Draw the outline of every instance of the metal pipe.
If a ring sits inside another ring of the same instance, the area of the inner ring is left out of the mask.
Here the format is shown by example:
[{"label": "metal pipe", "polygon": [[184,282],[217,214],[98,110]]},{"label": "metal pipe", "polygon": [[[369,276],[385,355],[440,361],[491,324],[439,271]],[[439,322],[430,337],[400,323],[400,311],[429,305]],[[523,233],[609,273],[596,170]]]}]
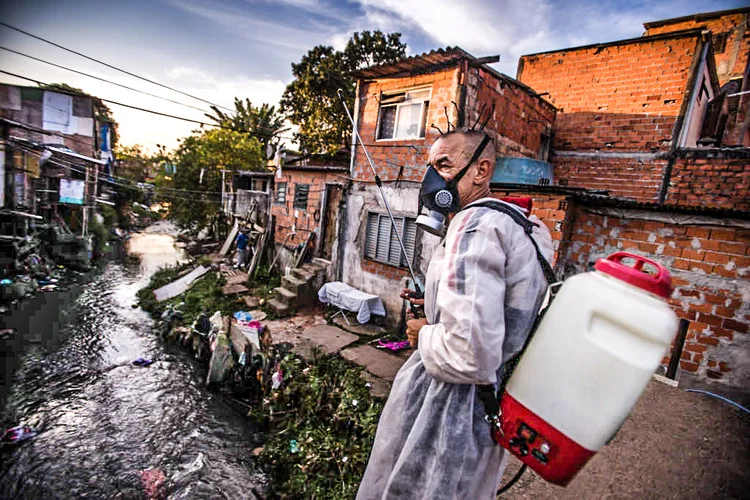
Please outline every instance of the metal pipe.
[{"label": "metal pipe", "polygon": [[390,219],[400,247],[407,263],[408,268],[413,280],[416,291],[420,295],[422,291],[417,280],[400,234],[399,233],[389,204],[382,188],[382,182],[374,168],[374,164],[358,132],[356,124],[345,102],[342,89],[338,89],[337,92],[341,101],[347,116],[352,124],[355,136],[359,141],[375,179],[376,184],[379,190]]},{"label": "metal pipe", "polygon": [[679,323],[678,332],[675,341],[670,360],[666,373],[666,377],[670,379],[675,380],[676,375],[684,345],[690,323],[691,322],[685,319],[680,319]]}]

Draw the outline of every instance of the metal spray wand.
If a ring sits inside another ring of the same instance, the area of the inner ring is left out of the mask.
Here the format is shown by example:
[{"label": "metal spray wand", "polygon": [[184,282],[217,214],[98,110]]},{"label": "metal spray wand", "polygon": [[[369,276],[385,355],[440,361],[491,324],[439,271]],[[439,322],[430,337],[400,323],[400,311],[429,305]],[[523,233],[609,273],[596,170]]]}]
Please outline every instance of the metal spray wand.
[{"label": "metal spray wand", "polygon": [[[422,298],[423,292],[416,277],[401,237],[398,230],[389,204],[382,188],[382,182],[375,169],[374,164],[360,136],[353,118],[344,99],[344,93],[342,89],[338,89],[337,92],[347,116],[353,127],[354,133],[363,150],[374,176],[375,182],[379,190],[390,219],[400,247],[405,257],[406,262],[413,281],[416,293],[416,298]],[[415,305],[411,303],[412,312],[416,314]]]}]

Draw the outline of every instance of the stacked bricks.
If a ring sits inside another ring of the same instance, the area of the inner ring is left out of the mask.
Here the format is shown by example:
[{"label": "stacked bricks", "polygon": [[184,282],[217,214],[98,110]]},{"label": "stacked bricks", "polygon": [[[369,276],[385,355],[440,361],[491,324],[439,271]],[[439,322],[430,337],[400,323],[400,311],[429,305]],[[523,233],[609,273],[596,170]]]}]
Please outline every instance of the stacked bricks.
[{"label": "stacked bricks", "polygon": [[[397,179],[403,165],[401,180],[421,182],[428,155],[429,147],[438,135],[437,131],[431,127],[432,123],[443,131],[447,130],[448,119],[445,113],[446,106],[452,123],[457,123],[451,100],[457,101],[458,75],[458,67],[433,73],[411,77],[385,79],[360,83],[358,128],[360,135],[377,167],[379,175],[383,181],[392,181]],[[382,93],[395,92],[411,89],[417,87],[431,87],[431,96],[426,121],[426,137],[402,140],[377,140],[377,131],[379,104]],[[353,177],[356,181],[373,182],[371,170],[360,146],[355,149],[355,159]]]},{"label": "stacked bricks", "polygon": [[368,259],[369,258],[362,258],[362,270],[368,273],[396,282],[400,281],[403,278],[410,276],[408,269],[402,268]]},{"label": "stacked bricks", "polygon": [[527,191],[516,191],[493,188],[492,192],[492,196],[500,199],[506,197],[513,197],[517,198],[532,197],[532,215],[535,215],[546,225],[550,232],[553,240],[553,247],[555,251],[552,264],[555,265],[561,252],[564,252],[564,250],[570,223],[569,210],[570,204],[568,195],[541,193],[531,193]]},{"label": "stacked bricks", "polygon": [[701,47],[700,32],[691,32],[664,39],[636,39],[602,47],[592,46],[555,52],[523,56],[519,63],[519,79],[538,92],[548,92],[550,100],[559,109],[554,146],[558,150],[593,150],[620,151],[667,150],[671,142],[673,129],[687,91],[689,75],[694,56]]},{"label": "stacked bricks", "polygon": [[714,46],[714,55],[720,86],[732,78],[742,78],[750,52],[750,29],[747,24],[750,19],[750,8],[746,8],[720,13],[701,14],[687,18],[679,18],[671,22],[665,21],[645,24],[646,32],[643,36],[648,36],[697,28],[710,29],[716,43],[718,37],[727,37],[722,51],[719,46]]},{"label": "stacked bricks", "polygon": [[658,199],[663,173],[667,165],[667,159],[647,158],[640,159],[628,158],[617,158],[593,155],[585,157],[574,157],[558,156],[553,154],[552,160],[555,170],[555,177],[558,181],[562,179],[568,186],[599,190],[605,190],[612,196],[624,197],[644,202],[653,202]]},{"label": "stacked bricks", "polygon": [[[283,178],[275,178],[275,184],[287,182],[285,203],[276,203],[276,187],[271,194],[271,213],[275,218],[275,243],[282,244],[286,241],[285,245],[290,248],[305,242],[309,236],[310,232],[319,232],[321,220],[325,209],[322,205],[326,184],[342,184],[342,178],[334,172],[316,171],[307,171],[302,168],[296,169],[290,167],[283,169]],[[307,205],[306,209],[295,209],[294,204],[295,189],[297,184],[309,184],[309,189]],[[290,234],[293,223],[296,225],[297,235],[286,237]],[[295,210],[299,213],[295,224]]]},{"label": "stacked bricks", "polygon": [[[579,207],[576,211],[566,262],[566,270],[568,274],[590,270],[596,260],[618,251],[626,251],[645,256],[666,266],[672,274],[674,290],[669,302],[679,317],[691,321],[680,363],[681,369],[712,379],[721,379],[730,384],[738,384],[738,380],[731,380],[733,352],[739,350],[748,343],[748,330],[750,326],[750,304],[746,298],[750,291],[747,285],[747,278],[750,273],[750,229],[740,227],[702,226],[629,218],[610,217]],[[667,365],[669,355],[662,362]]]},{"label": "stacked bricks", "polygon": [[750,211],[750,149],[738,149],[736,150],[692,150],[680,151],[685,156],[677,159],[674,166],[666,203],[694,206],[703,206]]},{"label": "stacked bricks", "polygon": [[556,111],[554,107],[539,97],[526,86],[517,81],[504,76],[500,77],[482,68],[470,68],[466,76],[466,113],[465,126],[471,127],[476,123],[487,123],[485,129],[494,139],[498,156],[521,156],[535,158],[540,156],[542,134],[550,136],[554,121]]}]

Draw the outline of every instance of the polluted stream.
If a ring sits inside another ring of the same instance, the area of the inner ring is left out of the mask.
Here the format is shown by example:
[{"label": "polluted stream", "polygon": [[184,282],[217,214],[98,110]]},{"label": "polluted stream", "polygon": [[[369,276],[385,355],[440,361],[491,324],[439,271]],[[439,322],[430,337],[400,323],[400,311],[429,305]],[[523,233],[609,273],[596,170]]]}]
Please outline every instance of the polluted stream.
[{"label": "polluted stream", "polygon": [[[252,450],[259,444],[259,436],[249,421],[220,396],[203,389],[202,372],[187,352],[162,344],[151,319],[144,311],[134,307],[137,291],[146,285],[156,268],[178,262],[182,257],[170,234],[151,232],[133,234],[129,252],[140,256],[140,266],[111,261],[90,282],[55,293],[74,295],[56,299],[55,307],[36,307],[36,313],[48,316],[24,323],[46,331],[26,332],[18,330],[19,339],[37,339],[12,360],[16,369],[3,401],[2,421],[8,425],[27,424],[39,431],[39,435],[15,445],[4,444],[0,450],[0,498],[46,499],[67,498],[221,498],[234,499],[263,497],[265,480],[252,464]],[[134,366],[137,357],[154,360],[149,366]]]}]

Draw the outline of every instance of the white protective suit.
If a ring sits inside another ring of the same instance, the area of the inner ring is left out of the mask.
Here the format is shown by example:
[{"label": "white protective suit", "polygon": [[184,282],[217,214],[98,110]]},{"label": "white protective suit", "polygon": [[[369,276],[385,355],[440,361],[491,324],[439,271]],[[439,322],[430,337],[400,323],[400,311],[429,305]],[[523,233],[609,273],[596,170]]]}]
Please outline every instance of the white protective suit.
[{"label": "white protective suit", "polygon": [[[358,500],[390,499],[471,500],[494,499],[504,467],[504,450],[492,440],[483,405],[476,394],[476,385],[497,383],[500,366],[520,351],[532,327],[547,287],[547,283],[533,245],[521,227],[508,216],[490,208],[469,206],[455,216],[442,243],[431,260],[427,275],[425,294],[425,312],[429,323],[420,330],[418,348],[399,371],[380,419],[372,452],[357,495]],[[548,232],[535,233],[535,238],[550,238]]]}]

